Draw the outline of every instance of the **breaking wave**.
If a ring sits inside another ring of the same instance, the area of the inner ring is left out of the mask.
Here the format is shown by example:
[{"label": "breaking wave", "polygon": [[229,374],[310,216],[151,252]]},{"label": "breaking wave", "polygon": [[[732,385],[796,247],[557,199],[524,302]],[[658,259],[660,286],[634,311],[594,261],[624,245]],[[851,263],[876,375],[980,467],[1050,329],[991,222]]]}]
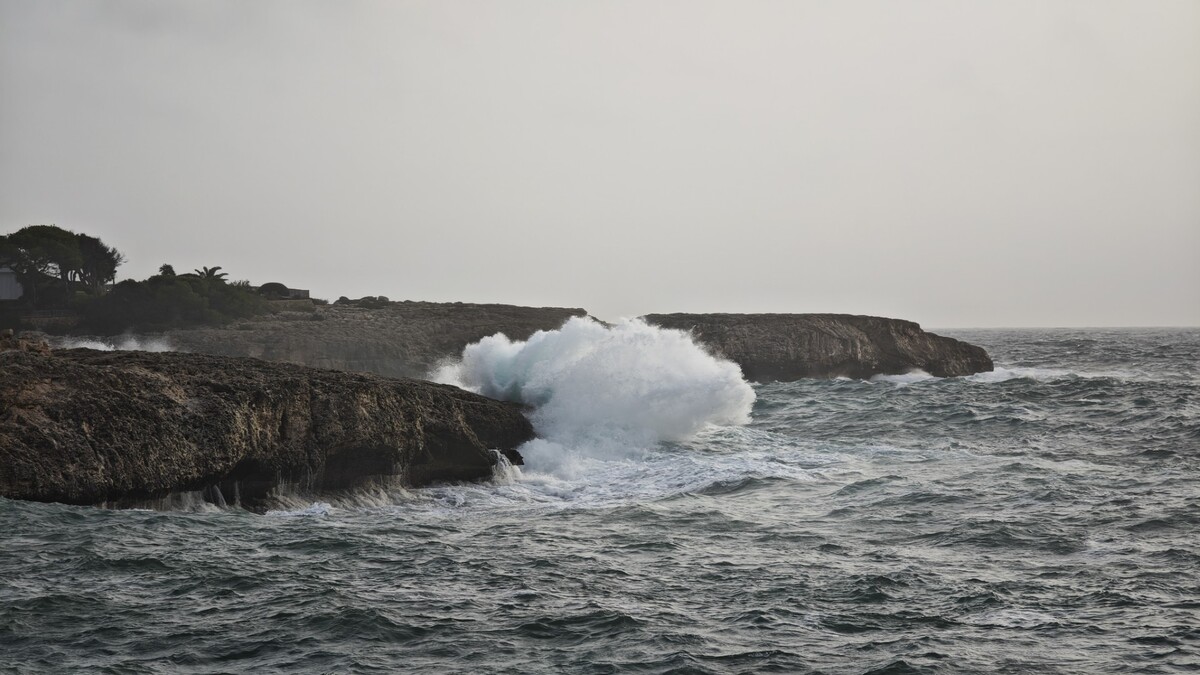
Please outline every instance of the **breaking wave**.
[{"label": "breaking wave", "polygon": [[97,338],[84,338],[68,337],[57,340],[53,343],[53,347],[66,349],[85,348],[103,351],[130,351],[163,352],[175,351],[166,338],[140,338],[129,334],[118,338],[109,339]]},{"label": "breaking wave", "polygon": [[499,399],[518,402],[532,407],[531,419],[540,438],[521,448],[530,468],[575,473],[563,458],[621,459],[636,456],[657,442],[686,440],[710,425],[724,426],[748,424],[755,395],[736,364],[715,357],[696,344],[687,332],[651,326],[639,320],[625,320],[609,326],[588,318],[572,318],[557,330],[536,332],[528,341],[514,341],[499,333],[465,347],[460,360],[438,369],[431,378]]},{"label": "breaking wave", "polygon": [[940,379],[922,370],[917,369],[904,374],[892,375],[884,375],[884,374],[872,376],[869,381],[874,382],[888,383],[900,386],[906,386],[910,384],[932,380]]}]

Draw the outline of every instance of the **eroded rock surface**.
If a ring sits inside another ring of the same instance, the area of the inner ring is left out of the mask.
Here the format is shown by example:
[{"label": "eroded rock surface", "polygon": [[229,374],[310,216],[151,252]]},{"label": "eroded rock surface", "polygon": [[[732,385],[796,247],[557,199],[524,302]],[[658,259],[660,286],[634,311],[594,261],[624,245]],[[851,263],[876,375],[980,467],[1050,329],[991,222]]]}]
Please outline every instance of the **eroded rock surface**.
[{"label": "eroded rock surface", "polygon": [[994,370],[992,360],[983,348],[954,339],[923,331],[917,323],[904,320],[867,316],[835,314],[654,314],[643,317],[648,323],[668,328],[691,330],[699,341],[716,354],[740,364],[747,380],[763,381],[837,377],[866,378],[880,374],[902,374],[919,369],[939,377],[961,376]]},{"label": "eroded rock surface", "polygon": [[226,500],[236,496],[251,507],[282,483],[313,491],[351,488],[380,475],[414,486],[438,480],[469,480],[490,477],[498,448],[516,460],[515,448],[533,436],[531,425],[517,407],[446,386],[425,382],[322,370],[256,360],[181,353],[109,352],[77,349],[50,352],[15,350],[0,352],[0,497],[81,504],[152,499],[172,492],[219,488]]},{"label": "eroded rock surface", "polygon": [[165,336],[175,349],[228,356],[246,356],[340,370],[372,373],[394,377],[424,378],[441,360],[459,356],[464,346],[501,331],[513,340],[526,340],[534,331],[558,329],[569,317],[587,315],[582,308],[539,308],[489,304],[413,302],[408,300],[373,309],[350,306],[319,306],[308,312],[287,312],[241,321],[228,327],[175,330]]}]

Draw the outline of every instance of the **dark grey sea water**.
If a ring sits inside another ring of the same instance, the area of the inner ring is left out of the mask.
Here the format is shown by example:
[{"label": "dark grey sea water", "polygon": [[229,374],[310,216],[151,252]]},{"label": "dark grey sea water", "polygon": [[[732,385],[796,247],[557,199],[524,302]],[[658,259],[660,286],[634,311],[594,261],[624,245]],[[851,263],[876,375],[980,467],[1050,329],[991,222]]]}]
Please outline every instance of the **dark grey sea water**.
[{"label": "dark grey sea water", "polygon": [[0,672],[192,672],[683,673],[1013,673],[1196,672],[1200,666],[1200,329],[1112,330],[960,330],[951,334],[987,347],[998,364],[997,372],[957,380],[906,376],[871,381],[810,381],[759,386],[750,425],[709,430],[687,442],[581,459],[568,465],[509,472],[492,484],[368,492],[337,498],[288,497],[267,516],[182,502],[175,511],[119,511],[0,500]]}]

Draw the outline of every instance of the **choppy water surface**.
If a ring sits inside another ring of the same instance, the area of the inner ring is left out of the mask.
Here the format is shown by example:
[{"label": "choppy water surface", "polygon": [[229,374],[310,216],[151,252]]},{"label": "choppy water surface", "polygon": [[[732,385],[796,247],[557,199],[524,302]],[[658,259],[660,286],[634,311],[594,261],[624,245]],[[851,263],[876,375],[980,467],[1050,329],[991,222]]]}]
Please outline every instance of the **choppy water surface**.
[{"label": "choppy water surface", "polygon": [[283,502],[265,517],[237,510],[113,511],[0,500],[0,671],[195,672],[828,672],[832,673],[1085,672],[1179,672],[1200,670],[1200,330],[955,331],[954,335],[987,347],[999,366],[995,373],[945,380],[914,375],[863,381],[809,381],[758,386],[750,425],[709,429],[690,440],[637,449],[589,451],[556,463],[545,458],[555,445],[532,449],[543,462],[486,484]]}]

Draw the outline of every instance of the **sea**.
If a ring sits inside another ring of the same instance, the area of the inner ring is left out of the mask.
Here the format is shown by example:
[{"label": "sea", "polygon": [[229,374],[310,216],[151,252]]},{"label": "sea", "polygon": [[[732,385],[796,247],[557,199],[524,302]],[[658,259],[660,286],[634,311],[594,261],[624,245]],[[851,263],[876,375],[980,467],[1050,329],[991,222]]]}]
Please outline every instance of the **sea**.
[{"label": "sea", "polygon": [[500,465],[492,482],[411,489],[386,485],[340,494],[280,493],[266,514],[178,494],[149,509],[110,509],[0,500],[0,673],[1174,673],[1200,670],[1200,329],[1047,329],[938,331],[987,348],[996,371],[946,380],[918,372],[894,376],[752,384],[734,366],[703,351],[684,334],[626,322],[607,327],[583,322],[521,342],[488,337],[433,376],[528,405],[540,438],[524,447],[525,466]]}]

